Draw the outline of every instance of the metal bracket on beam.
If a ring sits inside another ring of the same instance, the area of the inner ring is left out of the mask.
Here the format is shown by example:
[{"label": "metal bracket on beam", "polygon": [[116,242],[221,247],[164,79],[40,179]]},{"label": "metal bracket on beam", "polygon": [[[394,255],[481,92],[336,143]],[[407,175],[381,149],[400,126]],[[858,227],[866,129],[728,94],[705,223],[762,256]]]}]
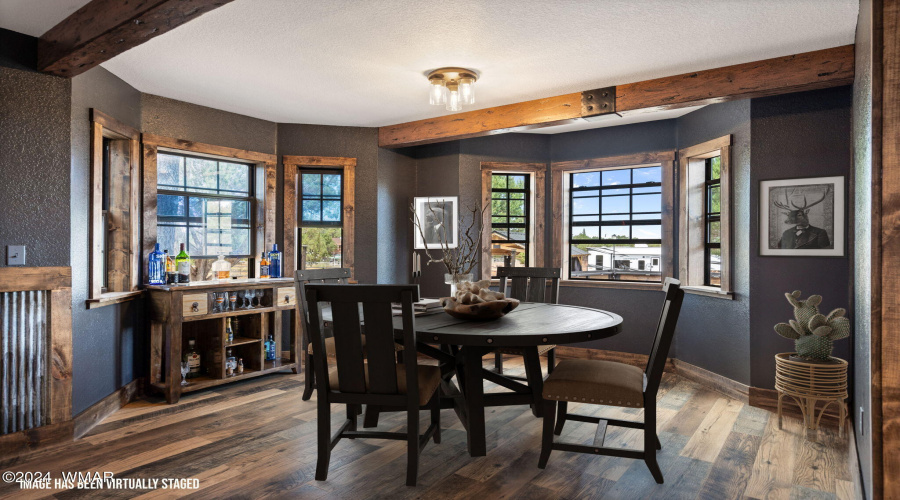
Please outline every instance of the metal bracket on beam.
[{"label": "metal bracket on beam", "polygon": [[615,113],[616,111],[616,86],[609,87],[591,90],[582,92],[581,99],[581,117],[585,118]]}]

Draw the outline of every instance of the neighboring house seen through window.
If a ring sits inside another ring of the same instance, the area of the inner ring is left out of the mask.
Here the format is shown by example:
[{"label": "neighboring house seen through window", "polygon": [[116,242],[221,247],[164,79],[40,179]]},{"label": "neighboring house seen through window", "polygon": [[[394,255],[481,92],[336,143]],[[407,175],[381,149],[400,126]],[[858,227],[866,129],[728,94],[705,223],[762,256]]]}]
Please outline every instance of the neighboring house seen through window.
[{"label": "neighboring house seen through window", "polygon": [[508,265],[516,267],[526,267],[529,263],[531,200],[531,175],[522,173],[502,173],[492,173],[491,182],[491,276],[496,276],[497,267]]}]

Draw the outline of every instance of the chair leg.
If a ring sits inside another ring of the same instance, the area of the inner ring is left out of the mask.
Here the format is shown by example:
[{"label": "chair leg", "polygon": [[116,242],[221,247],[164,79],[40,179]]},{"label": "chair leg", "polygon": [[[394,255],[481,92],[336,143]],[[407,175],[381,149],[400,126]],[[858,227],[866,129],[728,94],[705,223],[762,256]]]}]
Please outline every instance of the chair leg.
[{"label": "chair leg", "polygon": [[306,355],[305,372],[305,384],[304,391],[302,395],[302,400],[306,401],[310,399],[314,389],[315,389],[315,379],[313,365],[313,358],[308,354]]},{"label": "chair leg", "polygon": [[380,410],[379,406],[371,405],[366,405],[365,415],[363,425],[364,428],[372,428],[377,427],[379,418]]},{"label": "chair leg", "polygon": [[554,371],[555,365],[555,348],[548,351],[547,356],[547,367],[548,375]]},{"label": "chair leg", "polygon": [[441,441],[440,412],[441,411],[440,404],[440,388],[435,393],[430,404],[431,408],[431,422],[435,427],[435,431],[433,437],[434,444],[439,444]]},{"label": "chair leg", "polygon": [[660,440],[659,439],[658,434],[657,436],[654,432],[656,444],[656,448],[657,450],[661,450],[662,449]]},{"label": "chair leg", "polygon": [[567,407],[567,401],[559,401],[558,403],[556,421],[556,427],[553,433],[560,436],[566,421]]},{"label": "chair leg", "polygon": [[496,373],[501,374],[503,373],[503,355],[501,352],[497,351],[495,353],[495,369]]},{"label": "chair leg", "polygon": [[546,467],[550,454],[552,450],[555,408],[557,401],[544,401],[543,418],[542,443],[538,466],[541,470]]},{"label": "chair leg", "polygon": [[317,401],[317,435],[318,455],[315,479],[323,481],[327,479],[331,449],[331,422],[330,403],[326,400],[321,399]]},{"label": "chair leg", "polygon": [[[361,405],[347,404],[346,409],[347,419],[351,422],[347,430],[352,431],[357,431],[357,421],[358,409]],[[348,439],[355,439],[352,437],[348,437]]]},{"label": "chair leg", "polygon": [[655,404],[651,405],[645,404],[644,449],[644,460],[654,479],[659,484],[663,484],[664,481],[663,476],[657,461],[657,450],[658,440],[656,432],[656,409]]},{"label": "chair leg", "polygon": [[407,426],[407,434],[408,448],[407,453],[408,457],[407,472],[407,486],[416,486],[418,469],[419,455],[419,422],[418,407],[407,410],[408,421]]}]

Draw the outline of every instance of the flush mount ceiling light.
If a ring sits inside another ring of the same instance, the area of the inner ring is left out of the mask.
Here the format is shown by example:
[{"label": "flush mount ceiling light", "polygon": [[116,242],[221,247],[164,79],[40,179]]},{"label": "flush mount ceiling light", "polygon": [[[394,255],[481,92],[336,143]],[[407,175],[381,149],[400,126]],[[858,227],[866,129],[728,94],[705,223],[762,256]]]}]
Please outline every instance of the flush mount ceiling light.
[{"label": "flush mount ceiling light", "polygon": [[448,111],[460,111],[464,105],[474,105],[474,85],[478,77],[474,70],[452,67],[438,68],[427,75],[430,84],[429,101],[431,105],[445,105]]}]

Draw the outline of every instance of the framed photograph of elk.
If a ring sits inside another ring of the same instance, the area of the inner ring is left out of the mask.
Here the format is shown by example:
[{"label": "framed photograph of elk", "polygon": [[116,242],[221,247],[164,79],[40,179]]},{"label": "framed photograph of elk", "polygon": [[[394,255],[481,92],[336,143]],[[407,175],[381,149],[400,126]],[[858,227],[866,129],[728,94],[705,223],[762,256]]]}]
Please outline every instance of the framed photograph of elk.
[{"label": "framed photograph of elk", "polygon": [[766,180],[760,182],[760,204],[759,219],[761,256],[811,256],[840,257],[845,255],[846,240],[845,231],[845,178],[841,176],[828,177]]}]

